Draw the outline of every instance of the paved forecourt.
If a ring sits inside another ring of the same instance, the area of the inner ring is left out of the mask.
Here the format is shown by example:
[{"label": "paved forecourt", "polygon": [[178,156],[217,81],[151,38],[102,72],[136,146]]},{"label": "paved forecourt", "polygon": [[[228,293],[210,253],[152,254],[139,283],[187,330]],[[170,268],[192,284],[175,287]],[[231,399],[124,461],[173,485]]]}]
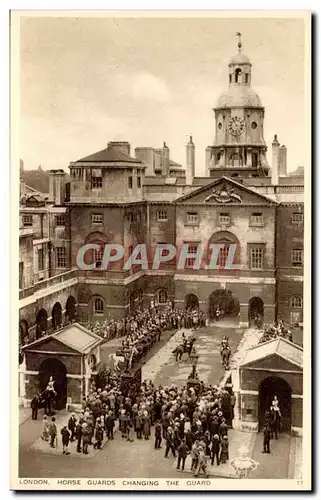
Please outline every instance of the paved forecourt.
[{"label": "paved forecourt", "polygon": [[[39,436],[41,432],[42,411],[38,421],[26,420],[22,419],[20,427],[20,460],[19,464],[21,477],[97,477],[109,478],[114,477],[134,478],[145,477],[185,477],[190,474],[187,460],[186,472],[176,471],[176,460],[164,457],[164,449],[154,450],[153,427],[151,438],[147,440],[135,440],[131,443],[122,439],[119,432],[115,431],[115,439],[104,444],[102,450],[95,452],[91,451],[89,456],[85,459],[73,451],[69,456],[62,455],[62,449],[52,450],[46,443],[39,446]],[[197,370],[201,379],[206,383],[216,384],[223,383],[225,372],[222,368],[219,350],[221,339],[224,334],[228,335],[233,355],[232,366],[242,358],[242,351],[254,344],[258,333],[252,330],[225,328],[218,326],[211,326],[192,332],[197,337],[196,347],[199,357]],[[173,350],[181,340],[183,329],[167,337],[170,339],[147,361],[143,368],[142,379],[152,379],[156,385],[184,385],[192,369],[188,358],[176,363]],[[289,438],[289,446],[285,446],[283,454],[282,449],[283,435],[276,448],[272,442],[272,448],[277,453],[278,461],[272,460],[272,456],[261,455],[258,459],[260,466],[255,477],[280,477],[279,459],[286,463],[282,468],[283,477],[287,477],[288,470],[297,471],[296,457],[300,448],[300,442],[293,445]],[[240,432],[233,429],[230,433],[230,459],[235,455],[241,443],[246,443],[255,460],[261,444],[261,435]],[[231,467],[227,464],[224,469],[219,467],[209,467],[210,477],[233,477]],[[62,413],[58,417],[58,432],[66,419],[68,413]],[[184,330],[187,335],[193,331]]]}]

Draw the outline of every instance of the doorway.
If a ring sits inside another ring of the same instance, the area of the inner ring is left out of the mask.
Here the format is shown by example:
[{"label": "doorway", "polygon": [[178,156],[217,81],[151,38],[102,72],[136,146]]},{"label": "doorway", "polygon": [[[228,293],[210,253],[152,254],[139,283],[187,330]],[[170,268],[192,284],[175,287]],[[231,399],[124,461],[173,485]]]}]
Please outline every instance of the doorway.
[{"label": "doorway", "polygon": [[57,393],[56,404],[56,409],[60,410],[66,407],[67,399],[67,373],[66,366],[59,359],[55,358],[47,358],[41,363],[39,371],[39,387],[41,392],[45,390],[48,384],[51,375],[53,377],[55,389]]},{"label": "doorway", "polygon": [[188,310],[192,310],[199,309],[199,300],[197,296],[193,294],[188,294],[185,298],[185,309]]},{"label": "doorway", "polygon": [[265,411],[270,408],[274,396],[277,396],[278,401],[281,414],[281,427],[282,431],[289,432],[291,431],[292,412],[292,390],[288,383],[281,377],[266,377],[261,383],[259,389],[259,430],[262,430],[264,423],[264,419]]}]

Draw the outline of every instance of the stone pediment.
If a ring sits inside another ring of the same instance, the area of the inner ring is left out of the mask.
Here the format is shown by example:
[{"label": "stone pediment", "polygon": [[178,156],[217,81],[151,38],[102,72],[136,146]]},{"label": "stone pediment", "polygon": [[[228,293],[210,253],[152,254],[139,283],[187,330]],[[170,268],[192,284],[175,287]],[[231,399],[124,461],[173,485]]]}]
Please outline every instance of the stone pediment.
[{"label": "stone pediment", "polygon": [[281,372],[284,371],[289,371],[302,372],[302,368],[295,364],[285,359],[277,354],[272,355],[267,357],[242,366],[243,369],[253,369],[260,370],[269,371],[270,369],[274,371],[276,370]]},{"label": "stone pediment", "polygon": [[253,189],[229,178],[223,177],[213,181],[209,180],[208,184],[186,194],[175,201],[178,204],[191,203],[208,205],[242,205],[253,204],[270,206],[278,203],[260,194]]},{"label": "stone pediment", "polygon": [[38,340],[29,345],[25,346],[23,350],[27,353],[29,352],[62,353],[74,355],[75,354],[80,354],[78,351],[65,344],[61,342],[57,339],[52,337],[53,336],[49,336]]}]

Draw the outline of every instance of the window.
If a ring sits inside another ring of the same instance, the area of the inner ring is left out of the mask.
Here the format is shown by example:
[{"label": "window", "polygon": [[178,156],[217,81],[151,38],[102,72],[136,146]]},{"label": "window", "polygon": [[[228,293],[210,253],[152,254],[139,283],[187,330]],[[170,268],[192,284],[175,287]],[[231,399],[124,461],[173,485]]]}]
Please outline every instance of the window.
[{"label": "window", "polygon": [[229,83],[232,83],[232,76],[230,73],[229,78]]},{"label": "window", "polygon": [[32,215],[23,215],[22,220],[24,228],[25,227],[29,227],[31,226],[32,228],[33,223],[33,219]]},{"label": "window", "polygon": [[94,250],[94,260],[96,268],[100,268],[102,264],[103,256],[104,252],[104,248],[100,247],[97,251],[97,249]]},{"label": "window", "polygon": [[163,289],[160,289],[156,294],[156,302],[159,304],[166,304],[167,302],[167,290]]},{"label": "window", "polygon": [[94,314],[103,314],[104,310],[104,304],[102,299],[100,298],[96,298],[94,301]]},{"label": "window", "polygon": [[262,226],[264,225],[263,214],[261,213],[253,213],[251,214],[250,225],[253,226]]},{"label": "window", "polygon": [[198,224],[199,220],[198,215],[198,213],[192,212],[188,212],[187,215],[187,224]]},{"label": "window", "polygon": [[249,81],[249,75],[247,72],[245,75],[245,83],[247,84]]},{"label": "window", "polygon": [[132,189],[133,185],[133,178],[134,177],[130,176],[128,178],[128,188],[131,189]]},{"label": "window", "polygon": [[132,223],[133,223],[135,218],[133,213],[132,212],[128,212],[127,217],[129,222]]},{"label": "window", "polygon": [[256,129],[257,128],[257,124],[255,121],[251,123],[251,125],[252,129]]},{"label": "window", "polygon": [[137,176],[137,188],[141,188],[141,176]]},{"label": "window", "polygon": [[231,221],[230,214],[226,213],[220,213],[219,218],[219,224],[224,225],[229,225]]},{"label": "window", "polygon": [[293,213],[292,216],[292,223],[295,224],[302,224],[303,222],[303,214],[301,213]]},{"label": "window", "polygon": [[160,221],[167,221],[167,210],[158,210],[157,213],[157,220]]},{"label": "window", "polygon": [[55,217],[56,222],[56,226],[65,226],[66,224],[66,216],[64,215],[59,215]]},{"label": "window", "polygon": [[264,250],[262,246],[252,246],[250,250],[250,265],[251,269],[263,269],[263,264]]},{"label": "window", "polygon": [[98,188],[102,188],[102,177],[100,176],[93,176],[92,179],[92,187],[93,189]]},{"label": "window", "polygon": [[228,244],[223,247],[225,248],[220,248],[218,256],[218,266],[221,267],[225,268],[228,256],[229,250],[229,246]]},{"label": "window", "polygon": [[57,247],[56,250],[56,267],[61,268],[66,267],[66,248],[64,247]]},{"label": "window", "polygon": [[92,224],[102,224],[103,222],[103,214],[101,213],[93,213],[91,216]]},{"label": "window", "polygon": [[23,289],[24,287],[23,278],[24,264],[23,262],[19,262],[19,289]]},{"label": "window", "polygon": [[43,271],[44,267],[44,255],[43,248],[39,248],[38,251],[38,271]]},{"label": "window", "polygon": [[198,246],[197,244],[190,244],[188,247],[188,253],[195,254],[195,257],[188,257],[186,260],[186,267],[193,267],[195,262]]},{"label": "window", "polygon": [[242,72],[240,68],[237,68],[235,71],[235,83],[239,83],[240,79],[240,76]]},{"label": "window", "polygon": [[301,249],[293,249],[291,253],[291,261],[293,266],[297,266],[298,267],[302,266],[303,260],[303,250]]},{"label": "window", "polygon": [[299,296],[292,296],[290,302],[290,307],[293,308],[302,308],[302,298]]}]

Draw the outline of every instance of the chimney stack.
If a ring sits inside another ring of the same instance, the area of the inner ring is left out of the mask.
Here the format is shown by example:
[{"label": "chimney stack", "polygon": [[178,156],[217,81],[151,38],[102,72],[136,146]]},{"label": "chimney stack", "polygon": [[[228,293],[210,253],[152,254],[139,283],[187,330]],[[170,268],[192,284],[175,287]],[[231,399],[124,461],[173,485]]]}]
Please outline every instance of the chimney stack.
[{"label": "chimney stack", "polygon": [[49,177],[49,201],[52,202],[56,206],[63,206],[65,199],[65,174],[66,176],[65,170],[59,169],[57,170],[50,170]]},{"label": "chimney stack", "polygon": [[136,148],[135,149],[135,157],[143,163],[147,167],[145,171],[145,176],[155,176],[154,166],[155,160],[155,152],[153,148],[151,147],[138,147]]},{"label": "chimney stack", "polygon": [[195,146],[192,139],[191,135],[190,138],[189,142],[186,146],[186,185],[188,186],[192,186],[195,175]]},{"label": "chimney stack", "polygon": [[107,143],[107,148],[110,147],[112,147],[117,150],[129,156],[130,156],[131,151],[131,147],[129,142],[123,141],[113,141]]},{"label": "chimney stack", "polygon": [[54,202],[55,198],[55,170],[50,170],[49,175],[49,200],[50,202]]},{"label": "chimney stack", "polygon": [[279,150],[279,177],[286,177],[287,175],[287,149],[285,145],[282,145]]},{"label": "chimney stack", "polygon": [[271,184],[274,185],[278,185],[279,167],[279,153],[280,145],[277,138],[277,135],[274,135],[274,139],[272,143],[272,165],[271,180]]},{"label": "chimney stack", "polygon": [[66,173],[61,169],[59,169],[55,171],[55,204],[56,206],[60,206],[64,205],[65,197],[65,177]]},{"label": "chimney stack", "polygon": [[163,147],[161,150],[161,159],[162,175],[166,177],[169,175],[170,159],[170,151],[168,147],[164,141]]}]

